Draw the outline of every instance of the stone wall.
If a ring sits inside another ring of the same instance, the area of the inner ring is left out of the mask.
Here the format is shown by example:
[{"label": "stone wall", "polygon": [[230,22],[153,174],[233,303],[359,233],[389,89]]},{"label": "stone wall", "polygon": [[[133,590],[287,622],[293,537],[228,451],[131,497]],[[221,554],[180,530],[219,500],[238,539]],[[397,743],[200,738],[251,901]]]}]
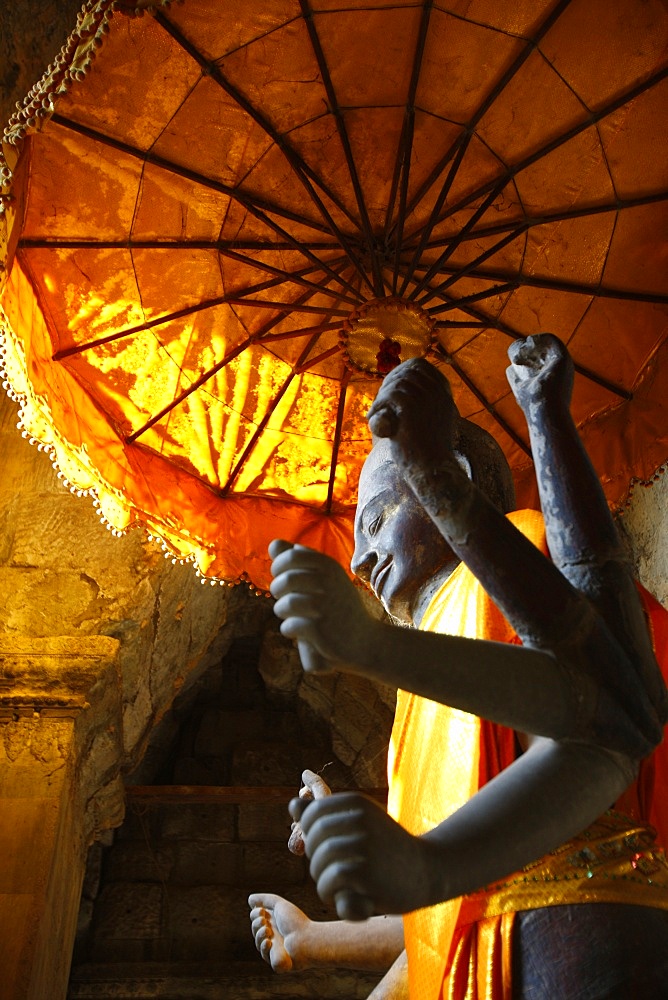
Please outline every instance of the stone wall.
[{"label": "stone wall", "polygon": [[[70,983],[69,1000],[106,996],[238,1000],[303,996],[350,1000],[367,996],[379,976],[310,971],[277,978],[254,950],[246,900],[250,892],[273,892],[285,896],[315,919],[333,919],[333,911],[318,899],[304,858],[290,854],[286,846],[290,828],[286,805],[290,786],[296,791],[304,767],[320,771],[337,791],[355,784],[353,774],[335,759],[328,730],[308,712],[295,694],[288,698],[266,690],[257,668],[262,638],[258,636],[235,641],[220,665],[210,668],[188,694],[177,698],[170,714],[169,739],[164,732],[150,745],[154,786],[129,788],[127,818],[108,847],[93,847],[80,911],[80,928]],[[144,766],[140,772],[146,781],[150,771]],[[220,800],[227,791],[234,802]]]}]

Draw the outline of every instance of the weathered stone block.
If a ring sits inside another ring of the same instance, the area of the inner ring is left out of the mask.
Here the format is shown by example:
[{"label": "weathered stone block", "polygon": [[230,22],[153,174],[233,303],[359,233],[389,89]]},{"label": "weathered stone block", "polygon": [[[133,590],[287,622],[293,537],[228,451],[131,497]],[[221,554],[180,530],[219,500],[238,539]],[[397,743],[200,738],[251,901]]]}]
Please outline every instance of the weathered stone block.
[{"label": "weathered stone block", "polygon": [[163,882],[168,880],[175,864],[176,854],[173,844],[162,842],[143,843],[139,841],[119,840],[109,851],[105,860],[105,881],[114,882]]},{"label": "weathered stone block", "polygon": [[240,949],[250,955],[255,952],[251,937],[245,891],[217,886],[182,887],[172,886],[169,891],[168,932],[172,940],[172,961],[198,961],[214,955],[220,960],[233,957]]},{"label": "weathered stone block", "polygon": [[180,839],[206,841],[233,842],[236,837],[236,807],[232,805],[214,804],[197,805],[193,804],[165,805],[158,810],[161,835],[166,839]]},{"label": "weathered stone block", "polygon": [[179,840],[174,842],[176,855],[172,872],[172,882],[194,886],[242,883],[244,874],[242,847],[238,844]]},{"label": "weathered stone block", "polygon": [[[243,804],[238,807],[238,832],[240,841],[276,841],[285,844],[289,836],[291,825],[291,820],[287,809],[288,801],[284,803],[251,803]],[[294,787],[297,795],[298,788]]]},{"label": "weathered stone block", "polygon": [[322,753],[321,748],[292,743],[264,742],[251,745],[235,747],[232,763],[231,783],[235,785],[299,787],[301,783],[301,773],[305,768],[314,766],[313,761],[321,757]]},{"label": "weathered stone block", "polygon": [[302,883],[309,878],[308,871],[308,864],[305,858],[296,856],[287,851],[287,846],[268,843],[249,843],[243,845],[243,874],[240,884],[245,885],[253,884],[264,885],[280,893],[288,886]]},{"label": "weathered stone block", "polygon": [[140,940],[160,937],[163,900],[163,892],[162,887],[148,883],[118,882],[103,886],[97,901],[95,916],[94,936],[96,951],[101,942],[108,940]]}]

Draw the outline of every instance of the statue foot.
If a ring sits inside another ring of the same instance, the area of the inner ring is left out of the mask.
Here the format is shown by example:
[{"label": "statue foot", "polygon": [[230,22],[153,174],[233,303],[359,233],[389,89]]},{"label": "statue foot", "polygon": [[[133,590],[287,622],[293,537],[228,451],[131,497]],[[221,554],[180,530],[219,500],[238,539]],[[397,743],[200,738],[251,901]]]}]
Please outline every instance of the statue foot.
[{"label": "statue foot", "polygon": [[508,354],[511,364],[506,372],[509,383],[517,401],[526,414],[531,405],[538,402],[563,406],[568,406],[572,390],[573,376],[573,365],[565,346],[555,335],[545,333],[512,342],[508,350]]},{"label": "statue foot", "polygon": [[251,925],[256,947],[265,961],[278,973],[285,972],[304,967],[299,961],[299,934],[305,930],[310,921],[298,907],[278,895],[267,893],[258,893],[250,896],[248,902],[251,909],[250,915]]}]

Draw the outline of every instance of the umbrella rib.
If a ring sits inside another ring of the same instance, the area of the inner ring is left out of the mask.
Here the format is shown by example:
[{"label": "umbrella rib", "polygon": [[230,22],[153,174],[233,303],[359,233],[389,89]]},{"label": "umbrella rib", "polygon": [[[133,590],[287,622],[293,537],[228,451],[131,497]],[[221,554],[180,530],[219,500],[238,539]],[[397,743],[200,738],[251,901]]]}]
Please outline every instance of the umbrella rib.
[{"label": "umbrella rib", "polygon": [[483,262],[493,256],[526,232],[529,226],[522,224],[475,258],[468,264],[453,271],[452,275],[439,285],[430,289],[418,303],[422,307],[430,300],[473,271]]},{"label": "umbrella rib", "polygon": [[137,430],[133,432],[124,439],[127,444],[132,444],[156,423],[174,409],[207,381],[225,367],[241,353],[255,342],[256,337],[250,336],[226,354],[221,361],[206,371],[169,403]]},{"label": "umbrella rib", "polygon": [[264,201],[223,183],[214,180],[159,156],[149,151],[145,151],[60,115],[54,112],[50,120],[61,126],[93,140],[103,143],[143,162],[149,162],[158,167],[217,191],[238,202],[262,223],[287,240],[292,247],[320,266],[350,291],[354,291],[353,287],[320,261],[315,255],[268,216],[267,211],[316,230],[329,234],[326,227]]},{"label": "umbrella rib", "polygon": [[[516,58],[484,100],[471,119],[463,126],[464,130],[452,144],[448,150],[417,191],[407,209],[407,215],[411,215],[435,182],[440,177],[452,158],[457,152],[466,135],[467,146],[478,123],[512,80],[527,59],[570,4],[572,0],[561,0],[549,14]],[[446,196],[454,180],[449,173],[446,179]],[[430,232],[437,220],[432,219],[433,211],[427,224]]]},{"label": "umbrella rib", "polygon": [[341,353],[343,349],[341,345],[337,344],[316,356],[295,367],[296,374],[301,374],[312,369],[317,365],[338,353]]},{"label": "umbrella rib", "polygon": [[436,315],[479,301],[515,290],[519,284],[518,280],[513,280],[457,299],[450,299],[447,303],[425,310],[430,315]]},{"label": "umbrella rib", "polygon": [[256,429],[234,468],[231,472],[225,485],[220,491],[220,495],[224,497],[228,494],[231,487],[238,476],[264,430],[271,417],[277,408],[282,398],[297,374],[296,370],[292,370],[288,375],[282,387],[274,397],[265,414],[259,423]]},{"label": "umbrella rib", "polygon": [[[283,312],[304,312],[345,317],[349,315],[349,310],[341,309],[333,309],[328,306],[303,305],[296,307],[294,303],[290,303],[270,300],[256,300],[232,296],[226,298],[226,303],[239,306],[274,309]],[[316,289],[319,293],[322,290],[316,287]]]},{"label": "umbrella rib", "polygon": [[532,453],[530,447],[498,411],[494,405],[488,400],[454,358],[439,345],[437,352],[442,355],[447,362],[453,369],[462,381],[504,431],[508,434],[518,447],[532,459]]},{"label": "umbrella rib", "polygon": [[319,333],[328,332],[334,330],[340,330],[341,323],[324,323],[315,326],[307,327],[273,334],[269,333],[262,336],[259,342],[263,344],[269,342],[275,342],[310,335],[314,333]]},{"label": "umbrella rib", "polygon": [[[614,203],[587,206],[533,217],[528,216],[524,219],[494,225],[472,230],[462,235],[460,241],[460,234],[431,241],[428,245],[429,250],[450,244],[455,241],[462,242],[475,239],[498,235],[515,229],[521,225],[523,229],[528,229],[557,222],[580,218],[638,207],[668,200],[668,191],[663,191],[634,198],[616,199]],[[403,249],[408,250],[414,249],[406,244]]]},{"label": "umbrella rib", "polygon": [[334,89],[331,77],[314,21],[308,0],[299,0],[300,6],[312,46],[322,77],[329,104],[330,111],[334,118],[346,160],[367,245],[370,256],[373,275],[373,291],[376,296],[383,296],[384,287],[369,215],[355,164],[345,122]]},{"label": "umbrella rib", "polygon": [[[434,324],[436,329],[457,328],[470,328],[493,329],[503,334],[512,340],[525,339],[528,335],[520,332],[497,318],[488,316],[483,312],[463,303],[463,299],[458,301],[463,312],[468,313],[477,321],[473,323],[454,321],[438,321]],[[574,361],[574,367],[577,372],[590,381],[594,382],[613,394],[625,400],[631,400],[634,394]],[[450,299],[451,303],[456,301]]]},{"label": "umbrella rib", "polygon": [[331,513],[332,507],[338,457],[342,436],[346,399],[348,388],[352,373],[349,369],[345,369],[343,376],[340,382],[340,391],[334,437],[332,447],[332,457],[330,467],[330,472],[325,509],[327,513]]},{"label": "umbrella rib", "polygon": [[[439,256],[436,261],[432,263],[423,277],[412,290],[409,299],[415,299],[420,293],[431,278],[437,271],[439,266],[450,258],[461,242],[461,234],[470,232],[476,223],[493,203],[506,185],[507,181],[503,180],[493,187],[491,191],[460,231],[459,237],[446,247]],[[409,273],[409,279],[413,275],[415,268],[415,258],[412,269]],[[427,301],[433,296],[428,292],[422,300]]]},{"label": "umbrella rib", "polygon": [[[653,87],[668,76],[668,67],[665,67],[624,93],[596,112],[590,112],[584,120],[553,139],[537,150],[507,169],[501,176],[487,182],[452,206],[436,220],[437,224],[452,216],[478,199],[503,182],[504,186],[515,178],[521,172],[598,122]],[[424,227],[420,226],[408,237],[412,238],[421,233]]]},{"label": "umbrella rib", "polygon": [[[54,353],[53,360],[58,361],[90,349],[104,345],[133,334],[144,332],[155,327],[174,321],[207,309],[227,304],[242,304],[267,305],[256,300],[248,300],[243,297],[244,294],[254,294],[258,292],[283,283],[280,279],[272,279],[268,281],[249,286],[234,296],[230,294],[208,300],[156,317],[141,324],[96,339],[86,343],[69,347]],[[334,294],[325,285],[319,286],[311,285],[312,293]],[[311,267],[302,269],[300,273],[308,273],[318,268]],[[298,309],[294,303],[289,308]],[[341,315],[347,315],[346,311],[342,311]]]},{"label": "umbrella rib", "polygon": [[337,228],[326,209],[305,178],[313,180],[353,225],[359,229],[359,223],[345,205],[301,155],[243,93],[229,81],[216,63],[207,59],[161,11],[155,11],[154,18],[201,67],[205,75],[210,76],[262,129],[281,150],[319,209],[325,214],[330,226]]},{"label": "umbrella rib", "polygon": [[487,329],[490,325],[489,323],[480,321],[472,321],[470,322],[464,321],[444,320],[442,321],[436,321],[434,325],[434,329]]},{"label": "umbrella rib", "polygon": [[[21,237],[18,243],[18,249],[156,249],[215,250],[223,254],[231,250],[247,250],[268,251],[293,249],[292,244],[286,242],[280,243],[270,243],[258,240],[168,240],[164,239],[150,240],[132,240],[59,239],[47,238]],[[312,250],[341,250],[339,242],[305,242],[301,244]]]},{"label": "umbrella rib", "polygon": [[[278,316],[271,319],[256,333],[248,337],[229,352],[221,361],[201,375],[198,379],[176,397],[157,414],[153,416],[140,428],[125,439],[127,443],[133,443],[149,429],[207,381],[225,367],[245,349],[263,341],[264,336],[281,321],[282,317]],[[296,310],[303,307],[304,303],[310,298],[313,293],[307,291],[295,304]],[[316,340],[321,328],[317,327],[313,329],[317,331]]]},{"label": "umbrella rib", "polygon": [[359,223],[340,200],[278,130],[274,128],[270,121],[249,101],[247,97],[226,78],[217,64],[208,60],[159,10],[154,17],[163,27],[215,83],[237,102],[244,112],[252,118],[272,140],[282,152],[313,203],[322,216],[329,231],[335,236],[360,275],[367,281],[361,262],[354,254],[346,237],[331,215],[311,184],[312,179],[350,221],[359,229]]},{"label": "umbrella rib", "polygon": [[433,207],[429,222],[426,227],[422,230],[418,244],[414,251],[412,263],[409,267],[405,276],[401,292],[403,293],[413,276],[424,249],[428,243],[437,217],[441,209],[471,141],[472,133],[462,133],[456,143],[451,148],[456,148],[456,153],[444,183]]},{"label": "umbrella rib", "polygon": [[[469,269],[468,272],[471,277],[487,280],[499,280],[509,283],[514,283],[515,287],[527,286],[603,298],[609,298],[658,304],[668,304],[668,295],[606,287],[600,285],[592,286],[574,282],[528,275],[520,273],[515,274],[497,270],[484,269],[486,270]],[[459,269],[452,268],[444,270],[453,276],[450,285],[460,277]],[[441,291],[442,285],[432,289],[435,295]]]},{"label": "umbrella rib", "polygon": [[311,338],[279,391],[274,397],[236,464],[230,473],[226,483],[221,492],[221,496],[227,496],[234,482],[238,477],[243,467],[271,418],[275,412],[281,400],[294,378],[301,373],[300,369],[306,360],[310,351],[319,338],[319,332]]},{"label": "umbrella rib", "polygon": [[[401,137],[398,149],[394,177],[400,176],[399,193],[399,207],[392,290],[396,295],[399,269],[399,261],[405,221],[409,179],[414,137],[415,113],[415,102],[426,45],[427,34],[434,0],[426,0],[423,4],[418,37],[414,57]],[[393,182],[393,190],[388,206],[387,225],[391,220],[391,215],[393,211],[396,188]]]}]

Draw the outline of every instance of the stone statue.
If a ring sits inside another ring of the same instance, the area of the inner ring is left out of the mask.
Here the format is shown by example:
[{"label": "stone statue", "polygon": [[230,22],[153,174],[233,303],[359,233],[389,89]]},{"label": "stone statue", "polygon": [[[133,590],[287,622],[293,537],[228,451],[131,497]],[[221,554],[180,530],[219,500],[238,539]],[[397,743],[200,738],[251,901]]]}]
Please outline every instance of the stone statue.
[{"label": "stone statue", "polygon": [[[249,898],[256,944],[275,969],[322,963],[391,969],[372,997],[410,997],[466,997],[466,981],[477,980],[480,998],[509,996],[512,951],[512,997],[524,997],[532,969],[556,965],[537,944],[560,934],[530,929],[536,913],[579,923],[591,957],[593,982],[600,978],[602,959],[589,928],[593,917],[607,913],[604,936],[620,938],[604,973],[622,990],[647,972],[664,988],[668,967],[668,867],[650,826],[652,803],[637,790],[647,786],[642,763],[660,742],[668,708],[666,690],[648,632],[647,615],[662,612],[639,594],[599,483],[568,413],[574,369],[560,340],[543,334],[511,345],[508,379],[527,420],[544,518],[544,532],[534,511],[504,515],[511,505],[506,462],[486,436],[459,417],[445,378],[425,361],[407,361],[387,375],[367,418],[376,440],[360,479],[352,567],[398,622],[415,628],[397,628],[370,618],[342,568],[319,552],[281,542],[271,543],[273,592],[283,634],[298,641],[304,669],[345,669],[400,687],[391,753],[388,815],[375,802],[353,793],[293,800],[290,811],[303,830],[310,868],[322,898],[335,903],[340,922],[313,923],[281,897],[259,894]],[[567,992],[569,970],[559,969],[553,984],[534,997],[656,996],[648,978],[640,993]],[[575,976],[579,990],[587,975],[579,959]],[[655,949],[666,958],[658,974]],[[402,927],[398,918],[371,914],[407,914]]]}]

